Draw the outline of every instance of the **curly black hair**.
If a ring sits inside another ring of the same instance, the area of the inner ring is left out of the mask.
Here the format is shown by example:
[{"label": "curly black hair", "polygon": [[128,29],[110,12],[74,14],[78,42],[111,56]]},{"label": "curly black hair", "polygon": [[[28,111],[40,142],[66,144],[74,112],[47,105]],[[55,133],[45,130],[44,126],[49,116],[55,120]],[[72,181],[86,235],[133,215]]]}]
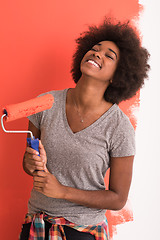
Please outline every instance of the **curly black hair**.
[{"label": "curly black hair", "polygon": [[109,18],[105,18],[104,22],[99,27],[95,26],[89,26],[89,30],[81,33],[80,37],[76,39],[77,47],[76,51],[73,56],[72,68],[71,71],[74,82],[77,83],[81,76],[80,64],[83,57],[93,46],[102,41],[111,41],[116,44],[120,51],[120,59],[116,70],[113,77],[112,82],[107,88],[104,94],[104,99],[108,102],[115,103],[119,103],[124,100],[128,99],[135,95],[138,90],[144,85],[144,79],[148,78],[148,72],[151,66],[147,63],[150,55],[146,48],[141,46],[141,41],[138,32],[135,27],[131,26],[129,21],[122,23],[118,21],[117,23],[113,23],[113,20]]}]

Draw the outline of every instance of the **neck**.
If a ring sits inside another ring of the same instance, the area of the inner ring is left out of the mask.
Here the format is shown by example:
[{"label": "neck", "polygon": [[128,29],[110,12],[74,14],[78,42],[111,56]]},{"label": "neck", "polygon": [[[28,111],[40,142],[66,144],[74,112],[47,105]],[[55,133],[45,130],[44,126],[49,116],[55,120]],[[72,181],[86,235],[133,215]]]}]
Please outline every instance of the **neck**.
[{"label": "neck", "polygon": [[104,103],[106,104],[106,102],[104,99],[104,93],[108,85],[109,85],[107,81],[107,83],[102,82],[97,82],[96,80],[92,79],[88,79],[85,77],[84,79],[83,75],[79,80],[73,92],[73,96],[75,101],[76,101],[76,104],[85,110],[90,109],[94,109]]}]

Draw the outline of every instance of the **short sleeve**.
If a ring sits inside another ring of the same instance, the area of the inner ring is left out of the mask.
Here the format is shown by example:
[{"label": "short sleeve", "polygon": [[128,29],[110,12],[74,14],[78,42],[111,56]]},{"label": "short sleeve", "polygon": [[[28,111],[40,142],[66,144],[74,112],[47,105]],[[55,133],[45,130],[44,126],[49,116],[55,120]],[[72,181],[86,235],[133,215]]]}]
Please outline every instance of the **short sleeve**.
[{"label": "short sleeve", "polygon": [[124,118],[123,118],[119,124],[115,129],[111,138],[110,156],[113,157],[122,157],[135,155],[135,132],[133,127],[128,117]]},{"label": "short sleeve", "polygon": [[36,128],[40,129],[42,117],[42,114],[44,113],[40,112],[39,113],[31,115],[27,117],[34,125]]},{"label": "short sleeve", "polygon": [[[30,119],[28,120],[31,121],[36,128],[40,129],[42,120],[43,114],[44,111],[40,112],[39,112],[35,114],[31,115],[26,118]],[[43,93],[38,96],[36,97],[39,97],[44,95],[47,93]]]}]

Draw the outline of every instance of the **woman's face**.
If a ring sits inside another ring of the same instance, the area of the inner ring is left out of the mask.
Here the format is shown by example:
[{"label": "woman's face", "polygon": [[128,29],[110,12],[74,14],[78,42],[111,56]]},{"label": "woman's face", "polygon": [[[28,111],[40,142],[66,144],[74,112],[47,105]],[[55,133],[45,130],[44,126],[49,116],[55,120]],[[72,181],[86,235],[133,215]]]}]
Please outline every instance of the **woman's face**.
[{"label": "woman's face", "polygon": [[81,62],[80,68],[82,73],[82,75],[86,75],[98,80],[105,81],[111,81],[112,79],[118,63],[120,55],[119,49],[114,42],[110,41],[102,41],[93,46],[93,48],[86,53],[83,58]]}]

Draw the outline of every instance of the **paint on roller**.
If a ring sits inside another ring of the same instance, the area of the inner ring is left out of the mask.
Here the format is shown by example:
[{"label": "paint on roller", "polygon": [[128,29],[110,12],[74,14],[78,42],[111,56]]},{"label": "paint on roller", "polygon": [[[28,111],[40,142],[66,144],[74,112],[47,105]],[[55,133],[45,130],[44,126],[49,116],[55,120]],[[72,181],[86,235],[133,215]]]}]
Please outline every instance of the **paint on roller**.
[{"label": "paint on roller", "polygon": [[11,130],[6,130],[3,123],[3,121],[4,117],[7,122],[15,120],[21,118],[29,116],[37,113],[51,108],[53,104],[54,100],[54,99],[53,95],[49,94],[47,94],[42,96],[17,104],[7,105],[3,110],[3,114],[1,118],[1,125],[4,132],[9,133],[29,133],[31,137],[31,141],[36,141],[36,139],[34,139],[33,133],[30,131],[29,130],[25,131],[19,130],[21,131]]},{"label": "paint on roller", "polygon": [[6,122],[12,121],[17,119],[29,116],[45,110],[49,109],[53,106],[54,98],[52,94],[45,94],[45,95],[38,97],[35,98],[21,103],[8,105],[3,108],[3,113],[6,114],[5,121],[6,119]]}]

